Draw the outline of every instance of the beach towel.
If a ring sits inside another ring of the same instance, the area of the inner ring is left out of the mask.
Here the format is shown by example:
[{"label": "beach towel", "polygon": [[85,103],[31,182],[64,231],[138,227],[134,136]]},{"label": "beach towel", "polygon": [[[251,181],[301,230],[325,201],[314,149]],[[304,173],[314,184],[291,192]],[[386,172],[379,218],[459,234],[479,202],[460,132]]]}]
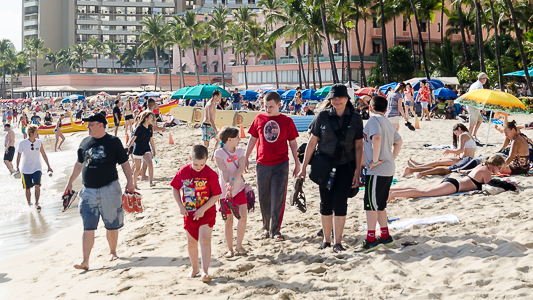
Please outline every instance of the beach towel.
[{"label": "beach towel", "polygon": [[426,147],[428,149],[435,150],[450,149],[453,147],[449,145],[433,145],[425,144],[424,147]]},{"label": "beach towel", "polygon": [[[391,224],[389,223],[388,227],[397,230],[402,230],[407,229],[415,225],[430,225],[438,223],[447,223],[451,224],[455,223],[459,223],[460,221],[456,215],[452,214],[447,214],[445,215],[434,216],[426,218],[416,218],[395,222]],[[359,231],[367,231],[367,225],[362,225],[359,227]],[[379,224],[376,224],[376,228],[379,228]]]}]

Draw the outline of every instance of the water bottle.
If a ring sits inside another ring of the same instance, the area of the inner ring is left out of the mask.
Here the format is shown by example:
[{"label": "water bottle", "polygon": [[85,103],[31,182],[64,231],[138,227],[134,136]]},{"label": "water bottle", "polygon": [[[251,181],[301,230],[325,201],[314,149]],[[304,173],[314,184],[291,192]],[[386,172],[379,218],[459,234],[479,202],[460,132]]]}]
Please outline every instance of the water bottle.
[{"label": "water bottle", "polygon": [[51,171],[49,171],[48,174],[49,177],[52,177],[53,176],[53,172]]},{"label": "water bottle", "polygon": [[330,176],[326,186],[328,190],[331,190],[332,187],[335,179],[336,173],[336,168],[332,168],[332,171],[330,172]]}]

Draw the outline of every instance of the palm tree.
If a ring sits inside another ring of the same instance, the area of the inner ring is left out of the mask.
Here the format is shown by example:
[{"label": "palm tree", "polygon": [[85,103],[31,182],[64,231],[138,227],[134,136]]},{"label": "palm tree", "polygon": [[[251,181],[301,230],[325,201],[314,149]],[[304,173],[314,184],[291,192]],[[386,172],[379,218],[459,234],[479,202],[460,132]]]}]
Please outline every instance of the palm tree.
[{"label": "palm tree", "polygon": [[197,31],[198,23],[196,20],[197,13],[193,11],[189,10],[185,14],[182,21],[184,26],[189,34],[190,41],[190,45],[192,49],[195,67],[196,79],[197,85],[200,85],[199,71],[199,67],[198,65],[196,51],[194,45],[194,41],[193,37],[196,33]]},{"label": "palm tree", "polygon": [[[350,52],[348,44],[349,39],[348,30],[346,23],[348,18],[351,13],[353,13],[353,9],[350,5],[349,0],[339,0],[338,5],[337,3],[337,8],[340,12],[341,16],[341,22],[344,35],[345,52],[347,59],[347,66],[348,80],[351,87],[352,83],[352,80],[350,56]],[[344,59],[344,54],[343,57]]]},{"label": "palm tree", "polygon": [[57,53],[49,52],[50,53],[46,54],[45,59],[47,62],[43,64],[43,67],[53,66],[53,72],[55,73],[57,69],[58,58],[57,57]]},{"label": "palm tree", "polygon": [[463,14],[462,7],[462,0],[456,0],[451,4],[456,6],[456,10],[457,14],[456,16],[452,13],[448,20],[447,24],[450,28],[446,32],[447,37],[451,34],[456,33],[456,29],[454,29],[454,23],[458,23],[462,41],[462,48],[463,48],[466,67],[471,70],[472,69],[470,57],[470,48],[469,50],[470,39],[468,44],[466,41],[465,28],[465,18]]},{"label": "palm tree", "polygon": [[427,22],[428,42],[428,49],[431,49],[431,24],[433,23],[436,11],[439,11],[449,13],[448,9],[446,7],[442,7],[441,4],[442,4],[441,0],[419,0],[419,19],[425,19],[428,23]]},{"label": "palm tree", "polygon": [[153,48],[155,53],[156,75],[154,88],[156,89],[158,81],[159,83],[159,88],[161,91],[161,82],[159,64],[159,57],[158,48],[164,47],[165,42],[168,38],[170,27],[165,24],[163,14],[155,15],[145,17],[138,23],[144,27],[140,32],[140,37],[139,39],[143,41],[138,49],[143,53],[149,48]]},{"label": "palm tree", "polygon": [[381,13],[381,18],[382,40],[382,71],[385,84],[389,84],[389,68],[387,40],[386,29],[385,24],[386,26],[385,12],[384,7],[383,0],[379,0],[380,9]]},{"label": "palm tree", "polygon": [[[366,86],[367,84],[364,66],[364,46],[362,49],[361,46],[359,31],[359,21],[362,16],[361,11],[362,8],[367,6],[368,0],[353,0],[355,12],[353,15],[354,24],[354,28],[356,35],[356,40],[358,52],[360,67],[360,74],[361,78],[360,79],[362,86]],[[363,40],[366,41],[366,18],[364,21],[364,36]],[[366,12],[366,9],[363,10]]]},{"label": "palm tree", "polygon": [[[18,56],[15,48],[14,47],[10,47],[5,53],[4,58],[5,56],[5,61],[4,63],[7,63],[10,73],[10,87],[11,95],[13,95],[13,71],[16,67],[18,63]],[[0,62],[1,65],[2,63],[3,62]]]},{"label": "palm tree", "polygon": [[459,53],[460,51],[454,47],[449,38],[445,38],[444,43],[439,47],[432,47],[430,50],[434,59],[432,62],[433,75],[438,74],[438,76],[451,77],[456,76],[457,72],[461,69],[462,57]]},{"label": "palm tree", "polygon": [[[174,15],[174,20],[170,23],[171,28],[169,38],[170,42],[178,47],[179,57],[180,82],[180,89],[185,85],[185,80],[183,74],[183,68],[182,57],[183,49],[187,48],[188,42],[188,35],[186,29],[183,25],[182,19]],[[183,85],[181,84],[183,80]]]},{"label": "palm tree", "polygon": [[320,9],[323,31],[326,38],[327,45],[329,56],[331,67],[333,78],[333,82],[334,84],[339,82],[333,51],[331,42],[329,34],[327,27],[326,8],[325,4],[326,0],[316,0],[314,4],[319,5]]},{"label": "palm tree", "polygon": [[87,44],[74,44],[73,47],[72,51],[76,60],[80,62],[81,69],[85,68],[83,66],[84,62],[91,58],[91,55]]},{"label": "palm tree", "polygon": [[495,40],[495,51],[498,71],[499,87],[501,91],[503,88],[503,76],[501,60],[501,56],[499,48],[499,16],[496,16],[496,12],[494,8],[494,4],[495,0],[487,0],[489,5],[491,17],[495,32],[494,36]]},{"label": "palm tree", "polygon": [[486,72],[483,44],[483,37],[481,17],[481,6],[479,1],[477,0],[473,0],[472,4],[475,8],[476,22],[476,32],[475,30],[476,36],[476,45],[478,50],[480,65],[480,71],[485,72]]},{"label": "palm tree", "polygon": [[101,53],[103,53],[105,50],[105,44],[101,41],[96,39],[92,39],[88,41],[88,43],[90,46],[93,53],[93,57],[95,58],[96,67],[96,71],[98,74],[98,59]]},{"label": "palm tree", "polygon": [[246,90],[248,88],[247,72],[246,45],[246,27],[252,22],[253,18],[257,17],[257,14],[251,11],[247,4],[242,6],[238,9],[234,15],[236,23],[240,25],[243,34],[242,45],[242,49],[244,68],[244,72]]},{"label": "palm tree", "polygon": [[38,75],[37,61],[39,58],[43,58],[43,54],[49,53],[49,49],[44,47],[44,41],[41,37],[37,38],[34,37],[29,39],[25,41],[25,46],[30,57],[34,59],[34,63],[35,85],[35,92],[34,96],[38,96],[39,95],[38,88],[38,82],[37,84],[38,77],[37,73]]},{"label": "palm tree", "polygon": [[2,98],[5,98],[6,96],[5,78],[6,74],[6,66],[7,68],[9,63],[8,60],[8,54],[13,48],[14,50],[14,45],[12,43],[9,39],[4,39],[0,40],[0,66],[2,69],[2,86],[1,84],[2,90],[1,88],[2,94]]},{"label": "palm tree", "polygon": [[77,61],[73,58],[73,54],[71,49],[69,48],[65,48],[67,49],[62,49],[58,51],[56,55],[57,57],[57,66],[66,66],[68,69],[70,74],[72,68],[75,67]]},{"label": "palm tree", "polygon": [[135,53],[133,49],[131,48],[127,48],[122,54],[119,59],[119,63],[121,67],[127,67],[125,68],[132,67],[135,65],[134,58]]},{"label": "palm tree", "polygon": [[[280,12],[281,4],[280,0],[259,0],[258,6],[262,8],[263,14],[265,17],[265,24],[270,27],[270,31],[273,32],[273,24],[280,19],[284,19]],[[279,89],[278,69],[277,65],[276,48],[276,39],[269,40],[272,46],[272,51],[274,63],[275,72],[276,88]]]},{"label": "palm tree", "polygon": [[112,72],[115,73],[115,59],[120,57],[121,54],[118,46],[114,41],[110,40],[107,40],[105,44],[107,48],[107,54],[112,60]]},{"label": "palm tree", "polygon": [[[417,28],[418,34],[419,45],[424,42],[423,41],[422,35],[421,33],[420,24],[416,8],[414,2],[414,0],[409,0],[410,2],[412,11],[414,16],[415,22]],[[428,66],[428,62],[426,58],[425,48],[423,45],[421,48],[424,64],[424,70],[427,80],[428,78],[429,81],[430,77]],[[383,51],[386,52],[388,51]]]},{"label": "palm tree", "polygon": [[533,88],[529,74],[528,67],[528,63],[525,55],[523,42],[522,39],[522,34],[523,34],[520,28],[519,27],[512,1],[510,0],[505,0],[510,10],[515,33],[517,40],[521,58],[522,62],[522,66],[525,73],[526,80],[528,87],[529,91],[533,93]]},{"label": "palm tree", "polygon": [[229,10],[226,6],[220,4],[215,7],[212,13],[212,17],[209,23],[211,28],[215,34],[219,44],[219,49],[221,62],[222,84],[223,89],[225,89],[225,81],[224,58],[225,50],[224,45],[227,40],[226,34],[228,27],[231,22],[228,18]]}]

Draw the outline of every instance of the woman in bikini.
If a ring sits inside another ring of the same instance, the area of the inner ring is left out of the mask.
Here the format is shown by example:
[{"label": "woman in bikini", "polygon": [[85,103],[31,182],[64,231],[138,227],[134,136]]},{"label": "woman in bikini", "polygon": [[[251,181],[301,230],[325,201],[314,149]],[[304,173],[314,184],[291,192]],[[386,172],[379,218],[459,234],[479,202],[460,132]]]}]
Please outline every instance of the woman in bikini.
[{"label": "woman in bikini", "polygon": [[[410,198],[431,197],[451,195],[455,193],[473,191],[482,189],[482,185],[487,183],[492,179],[492,175],[498,173],[504,165],[505,161],[503,157],[495,154],[485,159],[481,165],[479,165],[469,172],[467,176],[458,179],[447,177],[442,182],[421,188],[391,188],[389,196],[388,202],[395,198]],[[465,171],[461,171],[461,173],[466,173]]]},{"label": "woman in bikini", "polygon": [[[61,114],[56,124],[56,126],[54,130],[54,134],[56,139],[55,146],[55,150],[57,153],[57,149],[61,150],[61,146],[65,140],[65,138],[63,134],[61,129],[62,125],[62,120],[64,116],[65,115]],[[58,143],[60,138],[61,138],[61,141],[58,147]]]},{"label": "woman in bikini", "polygon": [[527,174],[530,168],[529,151],[529,146],[527,138],[528,137],[524,138],[523,134],[520,133],[516,126],[516,121],[511,121],[506,124],[504,129],[504,133],[506,137],[510,141],[510,148],[508,157],[505,163],[506,167],[502,169],[501,173],[508,174],[516,175],[523,174]]},{"label": "woman in bikini", "polygon": [[128,135],[128,131],[133,132],[132,124],[133,122],[133,110],[132,97],[128,97],[128,98],[125,103],[124,107],[125,125],[124,123],[126,137]]},{"label": "woman in bikini", "polygon": [[[459,123],[453,127],[453,144],[455,149],[447,149],[444,151],[444,155],[450,154],[455,154],[460,157],[444,157],[429,163],[418,163],[410,159],[408,161],[408,165],[404,170],[402,174],[402,178],[412,173],[418,173],[414,175],[417,178],[421,178],[428,175],[445,175],[460,169],[473,160],[477,146],[473,138],[469,133],[467,128],[463,124]],[[447,168],[439,168],[442,166],[447,166]]]}]

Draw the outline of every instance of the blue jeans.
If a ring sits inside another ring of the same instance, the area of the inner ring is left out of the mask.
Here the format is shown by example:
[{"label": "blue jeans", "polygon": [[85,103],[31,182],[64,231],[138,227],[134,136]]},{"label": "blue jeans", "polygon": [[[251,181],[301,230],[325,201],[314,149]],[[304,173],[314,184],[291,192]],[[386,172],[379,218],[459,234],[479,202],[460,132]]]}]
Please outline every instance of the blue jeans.
[{"label": "blue jeans", "polygon": [[124,224],[124,212],[122,204],[122,192],[118,180],[116,180],[106,186],[99,188],[88,188],[84,186],[79,193],[80,198],[79,205],[79,212],[82,218],[85,231],[96,230],[97,228],[100,216],[101,216],[105,227],[108,230],[116,230],[122,228]]},{"label": "blue jeans", "polygon": [[239,102],[235,103],[236,102],[232,103],[232,106],[233,110],[240,110],[241,108],[241,104]]}]

